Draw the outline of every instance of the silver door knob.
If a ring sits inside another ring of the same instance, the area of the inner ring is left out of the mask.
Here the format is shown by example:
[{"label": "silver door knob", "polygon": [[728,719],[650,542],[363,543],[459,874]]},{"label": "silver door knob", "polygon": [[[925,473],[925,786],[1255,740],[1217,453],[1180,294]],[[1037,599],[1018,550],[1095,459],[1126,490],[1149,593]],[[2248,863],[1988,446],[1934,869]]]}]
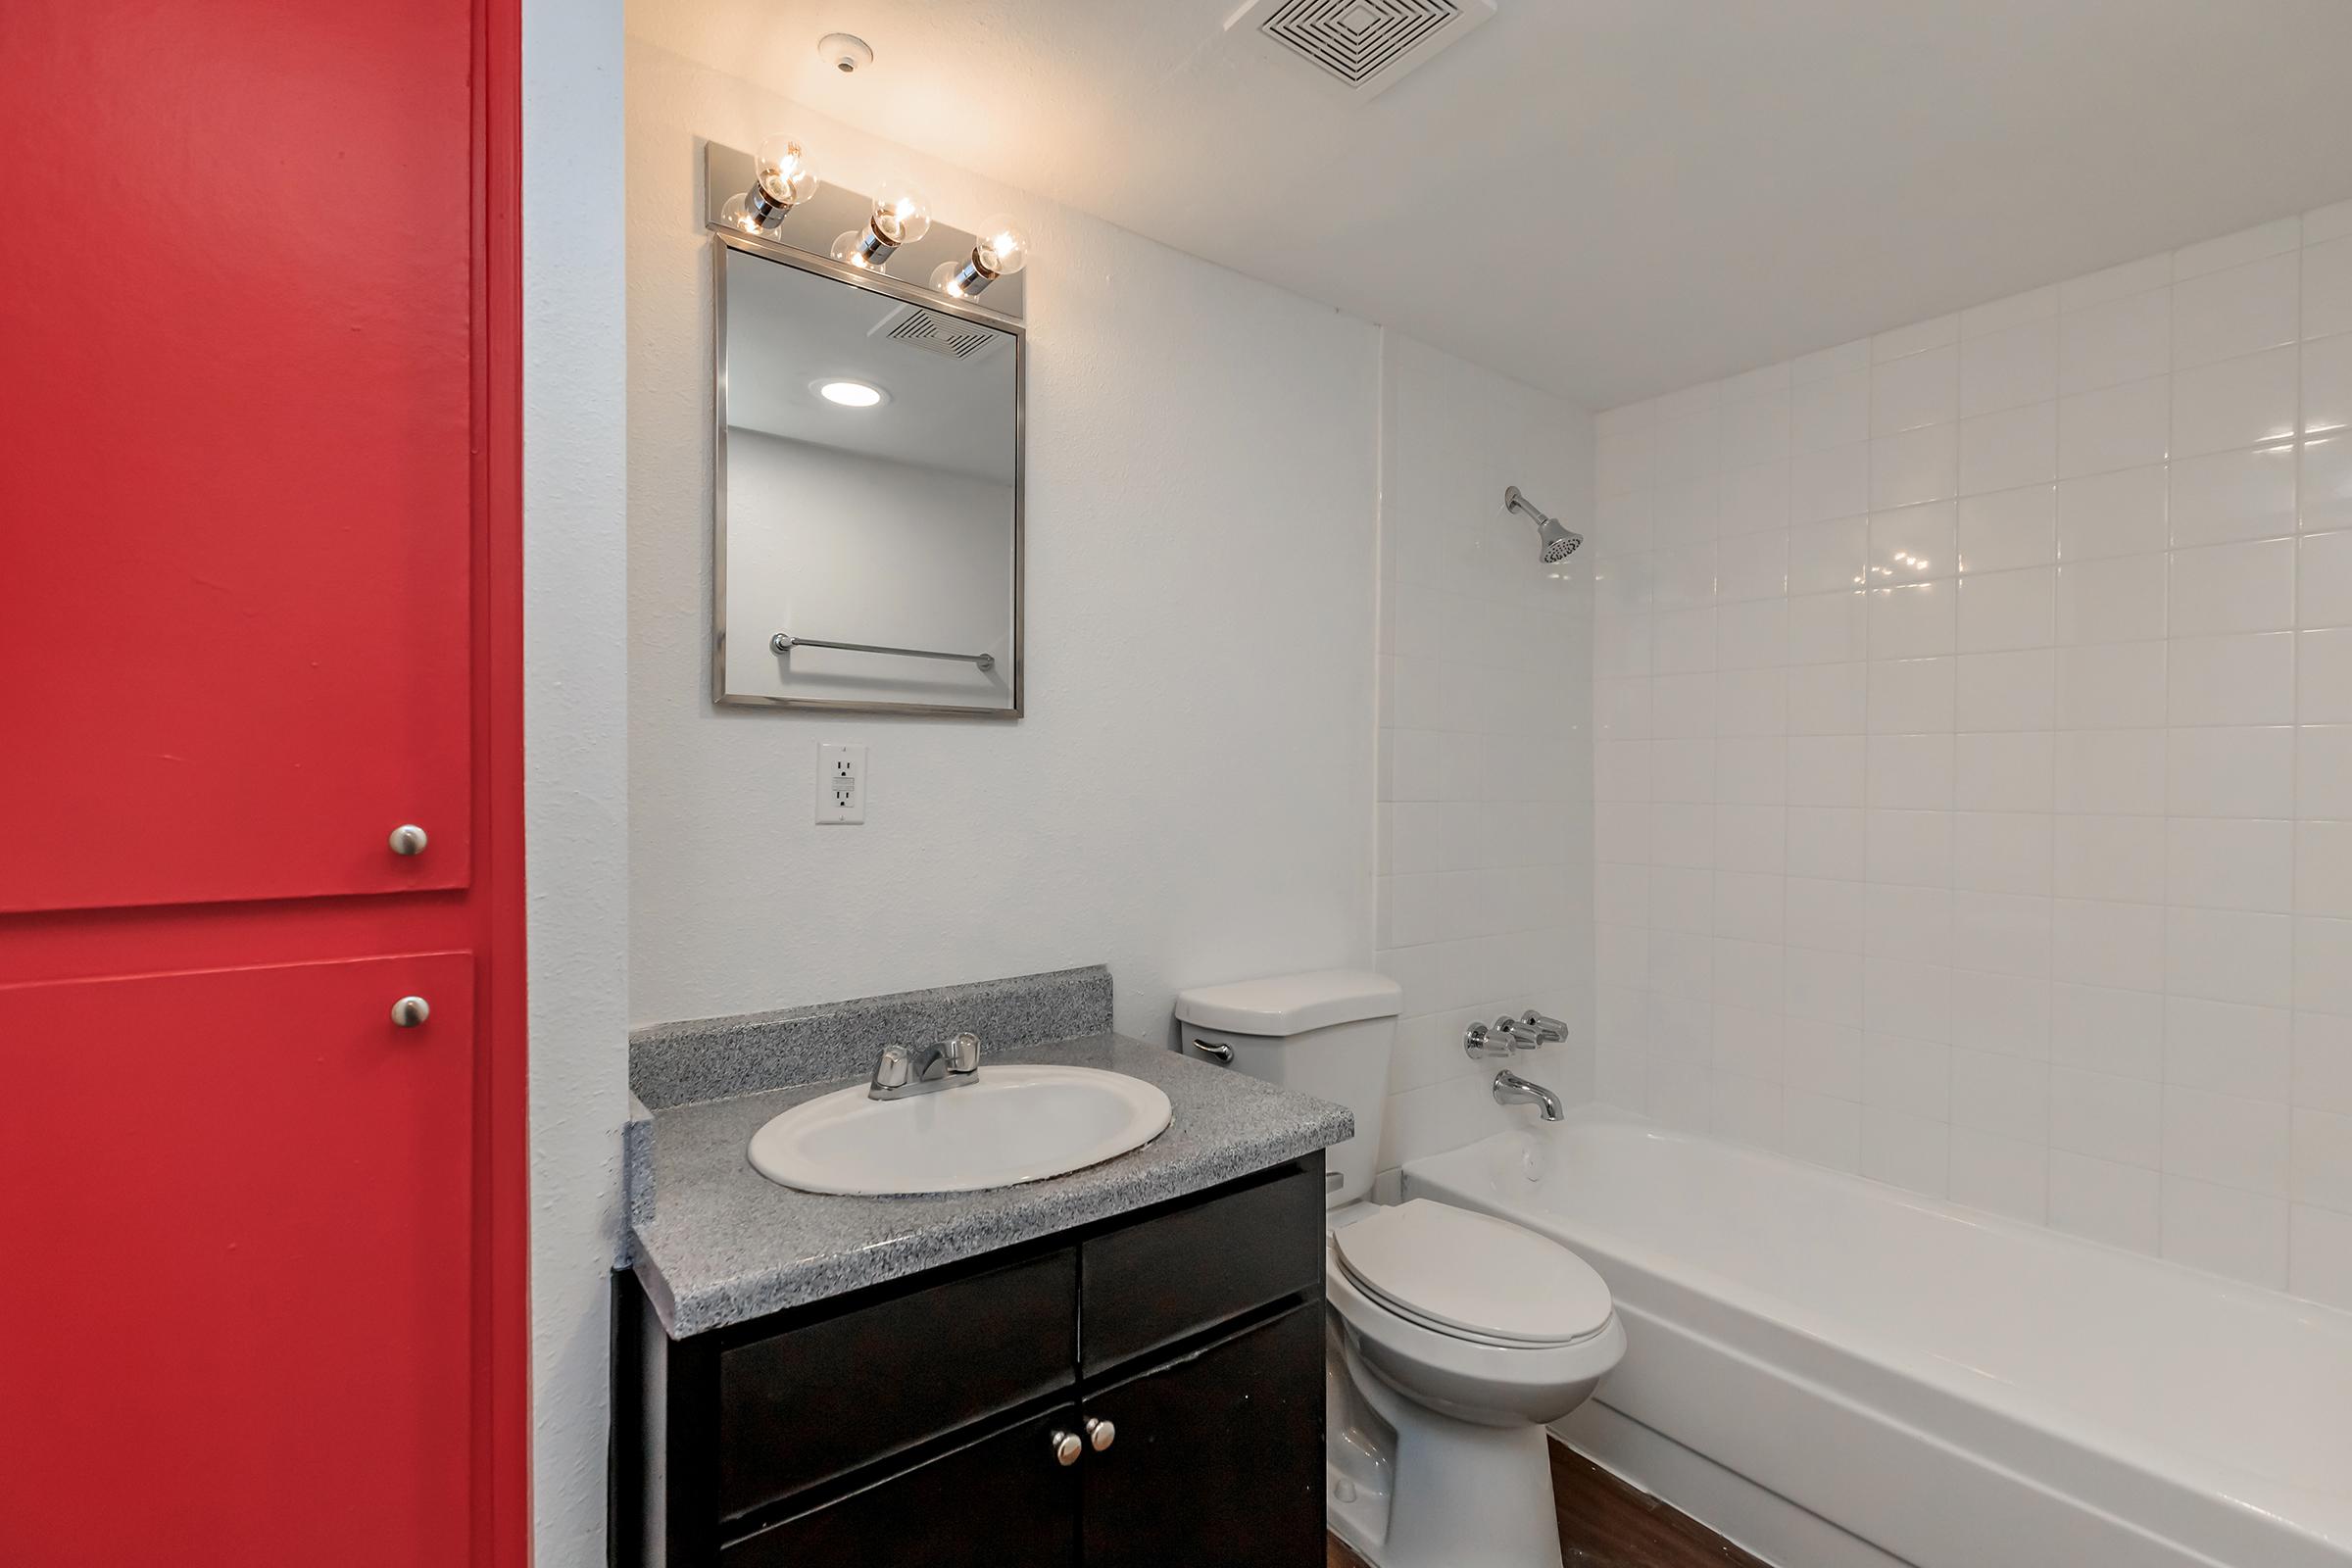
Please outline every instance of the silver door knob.
[{"label": "silver door knob", "polygon": [[422,828],[414,824],[405,824],[393,829],[388,838],[389,847],[397,856],[410,857],[420,855],[428,846],[428,836]]},{"label": "silver door knob", "polygon": [[1087,1436],[1093,1449],[1099,1452],[1109,1449],[1115,1441],[1116,1431],[1114,1424],[1107,1419],[1088,1418],[1085,1423]]},{"label": "silver door knob", "polygon": [[430,1014],[429,1004],[425,999],[413,995],[402,998],[393,1004],[390,1015],[395,1025],[405,1028],[416,1027],[426,1022]]},{"label": "silver door knob", "polygon": [[1084,1446],[1078,1435],[1058,1430],[1051,1435],[1054,1456],[1059,1464],[1065,1467],[1075,1464],[1083,1452]]}]

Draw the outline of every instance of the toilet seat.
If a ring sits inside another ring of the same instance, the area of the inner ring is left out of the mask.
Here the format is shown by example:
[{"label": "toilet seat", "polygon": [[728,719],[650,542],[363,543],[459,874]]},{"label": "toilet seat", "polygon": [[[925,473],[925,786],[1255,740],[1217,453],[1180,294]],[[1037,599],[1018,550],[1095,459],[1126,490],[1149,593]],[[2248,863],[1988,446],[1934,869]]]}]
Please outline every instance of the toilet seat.
[{"label": "toilet seat", "polygon": [[1504,1220],[1419,1199],[1376,1211],[1332,1232],[1332,1258],[1348,1283],[1379,1307],[1433,1333],[1474,1344],[1505,1348],[1543,1349],[1573,1346],[1602,1333],[1612,1322],[1612,1302],[1605,1283],[1583,1259],[1549,1240]]},{"label": "toilet seat", "polygon": [[1492,1425],[1552,1421],[1574,1406],[1584,1392],[1620,1361],[1625,1348],[1625,1330],[1612,1310],[1598,1331],[1569,1343],[1551,1346],[1504,1345],[1478,1340],[1408,1317],[1363,1291],[1340,1264],[1335,1250],[1327,1258],[1325,1298],[1344,1326],[1348,1345],[1380,1380],[1410,1401],[1470,1422]]}]

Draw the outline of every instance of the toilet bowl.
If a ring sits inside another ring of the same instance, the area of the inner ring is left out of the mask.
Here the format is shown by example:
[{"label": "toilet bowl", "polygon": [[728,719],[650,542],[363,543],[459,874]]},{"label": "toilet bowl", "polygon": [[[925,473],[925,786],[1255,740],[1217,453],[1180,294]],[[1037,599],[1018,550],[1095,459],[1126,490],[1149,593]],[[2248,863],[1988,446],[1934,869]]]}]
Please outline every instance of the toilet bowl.
[{"label": "toilet bowl", "polygon": [[1623,1355],[1626,1340],[1601,1278],[1565,1248],[1501,1219],[1420,1200],[1387,1207],[1369,1204],[1401,991],[1390,978],[1338,969],[1185,990],[1176,997],[1177,1048],[1186,1054],[1345,1104],[1355,1118],[1354,1136],[1327,1151],[1326,1400],[1328,1517],[1334,1530],[1376,1568],[1561,1568],[1545,1426],[1572,1411]]},{"label": "toilet bowl", "polygon": [[1348,1544],[1380,1568],[1555,1568],[1561,1563],[1544,1428],[1579,1405],[1623,1355],[1626,1338],[1599,1276],[1564,1248],[1507,1222],[1417,1199],[1390,1209],[1361,1205],[1332,1214],[1326,1251],[1326,1288],[1331,1316],[1329,1472],[1332,1523]]}]

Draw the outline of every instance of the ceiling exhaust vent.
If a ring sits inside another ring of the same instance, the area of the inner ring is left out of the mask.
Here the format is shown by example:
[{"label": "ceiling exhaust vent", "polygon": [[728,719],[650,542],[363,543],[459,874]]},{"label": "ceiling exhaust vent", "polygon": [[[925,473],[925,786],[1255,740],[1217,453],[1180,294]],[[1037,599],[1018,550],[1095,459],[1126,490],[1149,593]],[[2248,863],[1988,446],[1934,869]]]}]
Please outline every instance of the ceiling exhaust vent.
[{"label": "ceiling exhaust vent", "polygon": [[1250,0],[1227,20],[1225,30],[1250,38],[1263,50],[1294,65],[1303,63],[1342,96],[1358,101],[1375,97],[1494,16],[1495,0]]},{"label": "ceiling exhaust vent", "polygon": [[989,351],[1006,335],[952,318],[910,303],[887,315],[869,335],[881,336],[926,354],[961,362],[971,362],[986,357]]}]

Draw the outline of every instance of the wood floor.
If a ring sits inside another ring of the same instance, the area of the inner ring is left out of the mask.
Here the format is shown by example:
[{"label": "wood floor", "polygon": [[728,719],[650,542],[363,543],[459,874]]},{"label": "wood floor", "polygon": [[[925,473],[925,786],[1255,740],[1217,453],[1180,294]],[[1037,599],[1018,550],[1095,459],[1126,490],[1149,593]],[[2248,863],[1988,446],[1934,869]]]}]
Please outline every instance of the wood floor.
[{"label": "wood floor", "polygon": [[[1622,1482],[1554,1440],[1550,1446],[1551,1479],[1564,1561],[1568,1568],[1771,1568],[1763,1562],[1664,1502]],[[1371,1568],[1335,1537],[1328,1542],[1326,1568]]]}]

